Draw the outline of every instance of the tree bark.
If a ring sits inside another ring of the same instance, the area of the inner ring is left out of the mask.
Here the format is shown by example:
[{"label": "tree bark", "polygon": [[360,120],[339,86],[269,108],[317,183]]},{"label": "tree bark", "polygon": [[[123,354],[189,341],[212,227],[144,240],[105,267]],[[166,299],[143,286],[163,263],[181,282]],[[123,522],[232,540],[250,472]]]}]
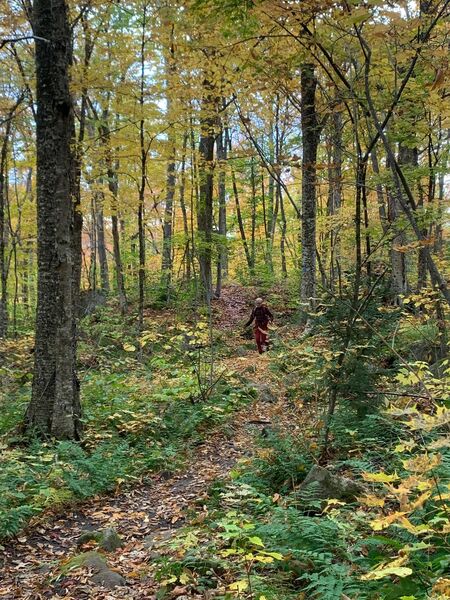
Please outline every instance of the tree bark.
[{"label": "tree bark", "polygon": [[186,157],[188,137],[187,131],[184,135],[183,140],[181,163],[181,168],[179,188],[179,198],[183,221],[184,241],[184,253],[183,260],[185,268],[185,276],[187,281],[190,281],[191,277],[192,256],[191,247],[191,243],[187,211],[185,195],[186,187]]},{"label": "tree bark", "polygon": [[197,249],[200,271],[202,290],[202,299],[206,304],[210,304],[212,289],[212,227],[213,205],[213,168],[215,133],[214,129],[216,124],[215,104],[211,94],[211,83],[206,79],[203,84],[205,94],[202,101],[201,131],[199,145],[199,163],[198,167],[199,177],[199,194],[197,210],[197,220],[198,236]]},{"label": "tree bark", "polygon": [[398,194],[389,188],[387,193],[388,201],[388,220],[394,233],[391,240],[390,254],[391,272],[391,292],[396,302],[400,302],[400,296],[407,293],[408,285],[406,269],[406,260],[405,253],[397,250],[399,246],[405,245],[406,241],[404,232],[398,229],[398,221],[400,216],[401,210],[398,200]]},{"label": "tree bark", "polygon": [[11,126],[11,119],[9,118],[6,124],[6,129],[3,136],[2,145],[0,153],[0,338],[6,337],[8,328],[8,292],[7,288],[8,272],[8,262],[6,258],[6,221],[5,216],[6,212],[7,192],[6,188],[7,180],[6,172],[7,168],[7,158],[9,138]]},{"label": "tree bark", "polygon": [[307,321],[307,312],[315,309],[316,283],[316,171],[317,152],[320,135],[315,103],[315,94],[317,82],[313,64],[305,64],[302,69],[301,76],[301,113],[303,146],[302,169],[302,233],[301,237],[302,247],[301,292],[301,298],[303,313],[303,322]]},{"label": "tree bark", "polygon": [[[250,246],[251,250],[250,252],[251,256],[252,274],[254,274],[255,267],[256,261],[256,225],[257,207],[256,186],[256,182],[255,165],[254,158],[252,155],[251,159],[250,170],[251,192],[251,241]],[[282,243],[284,243],[284,237]]]},{"label": "tree bark", "polygon": [[405,252],[398,251],[398,248],[407,244],[406,234],[402,229],[403,225],[399,221],[402,210],[398,194],[395,190],[388,188],[387,197],[388,195],[388,220],[390,224],[393,235],[391,239],[390,255],[391,269],[391,292],[396,304],[401,304],[402,300],[402,296],[406,294],[408,290],[407,265]]},{"label": "tree bark", "polygon": [[[125,280],[120,248],[120,238],[118,212],[118,178],[117,169],[113,165],[111,154],[110,130],[106,122],[101,128],[102,141],[105,147],[105,159],[107,171],[108,187],[111,197],[111,224],[113,243],[113,253],[115,268],[117,290],[121,314],[126,314],[128,303],[125,288]],[[102,117],[107,118],[107,110]]]},{"label": "tree bark", "polygon": [[227,236],[226,203],[226,169],[228,154],[228,129],[222,126],[218,136],[216,144],[217,150],[217,160],[220,168],[218,176],[218,199],[219,203],[218,224],[218,230],[220,238],[219,257],[217,265],[216,296],[220,298],[223,280],[227,275],[228,265]]},{"label": "tree bark", "polygon": [[103,193],[97,193],[95,199],[96,214],[95,217],[96,226],[97,234],[96,232],[97,249],[100,271],[100,278],[102,291],[107,294],[110,288],[109,283],[109,271],[106,248],[105,235],[104,215],[103,210],[104,198]]},{"label": "tree bark", "polygon": [[73,240],[74,213],[73,208],[74,158],[71,146],[73,141],[74,121],[72,102],[69,90],[69,69],[71,62],[71,34],[65,0],[35,0],[33,7],[33,30],[36,37],[36,79],[37,203],[38,227],[38,297],[36,319],[35,361],[32,396],[25,418],[26,429],[61,439],[78,439],[81,434],[81,414],[74,348],[75,318],[73,281],[74,275]]},{"label": "tree bark", "polygon": [[233,168],[231,172],[232,176],[232,180],[233,192],[235,200],[236,209],[236,213],[239,229],[243,246],[247,264],[250,273],[252,273],[253,268],[250,251],[249,249],[243,221],[239,198],[235,173]]},{"label": "tree bark", "polygon": [[172,97],[173,78],[175,73],[175,54],[173,34],[173,25],[172,25],[169,43],[169,51],[165,57],[166,85],[166,90],[167,116],[169,129],[168,136],[169,160],[168,158],[166,177],[166,199],[164,213],[161,276],[161,282],[167,299],[169,296],[169,292],[171,284],[173,266],[172,261],[173,208],[176,182],[176,166],[175,162],[176,144],[174,125],[174,101]]},{"label": "tree bark", "polygon": [[[376,191],[378,206],[378,212],[381,226],[383,234],[387,234],[389,227],[389,223],[387,214],[386,207],[385,197],[383,191],[383,187],[381,183],[377,182],[375,187]],[[378,156],[375,147],[371,153],[372,168],[375,175],[378,176],[380,175]]]},{"label": "tree bark", "polygon": [[143,10],[141,38],[140,69],[140,95],[139,99],[140,109],[139,135],[140,145],[140,164],[141,168],[139,189],[138,210],[138,229],[139,251],[139,267],[138,278],[139,290],[138,313],[138,328],[139,334],[143,329],[143,316],[145,297],[145,281],[146,277],[145,270],[146,253],[144,223],[145,193],[147,177],[146,172],[147,159],[148,151],[146,147],[145,140],[144,102],[145,70],[145,61],[147,10],[147,4],[145,4]]},{"label": "tree bark", "polygon": [[281,266],[282,277],[286,279],[288,275],[287,268],[286,254],[285,249],[286,245],[287,223],[284,205],[283,192],[281,186],[277,184],[277,193],[279,197],[280,212],[281,218],[281,233],[280,244]]},{"label": "tree bark", "polygon": [[[342,201],[342,141],[343,125],[341,112],[336,110],[333,114],[331,121],[330,144],[330,162],[328,170],[328,176],[329,182],[328,187],[327,210],[327,215],[333,217],[337,215],[341,207]],[[330,286],[334,288],[336,277],[336,263],[340,263],[339,227],[334,220],[331,227],[329,236],[330,250]]]}]

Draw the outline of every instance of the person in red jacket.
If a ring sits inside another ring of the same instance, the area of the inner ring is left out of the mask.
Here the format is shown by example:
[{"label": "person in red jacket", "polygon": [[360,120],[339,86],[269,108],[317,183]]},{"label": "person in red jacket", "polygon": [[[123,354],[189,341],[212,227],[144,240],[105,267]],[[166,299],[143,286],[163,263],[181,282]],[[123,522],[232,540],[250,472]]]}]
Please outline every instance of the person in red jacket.
[{"label": "person in red jacket", "polygon": [[268,324],[273,321],[273,315],[260,297],[255,300],[255,306],[252,311],[250,318],[244,327],[247,327],[254,321],[253,329],[258,351],[260,354],[267,351],[269,342]]}]

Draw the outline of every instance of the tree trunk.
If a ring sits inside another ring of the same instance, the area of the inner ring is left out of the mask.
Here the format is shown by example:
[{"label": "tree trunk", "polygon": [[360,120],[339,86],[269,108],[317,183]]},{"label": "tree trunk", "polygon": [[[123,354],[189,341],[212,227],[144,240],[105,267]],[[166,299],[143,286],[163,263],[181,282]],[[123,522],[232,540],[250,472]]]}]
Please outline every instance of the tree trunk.
[{"label": "tree trunk", "polygon": [[391,240],[390,254],[391,270],[391,292],[396,302],[400,302],[400,296],[407,293],[408,286],[406,268],[406,261],[405,252],[398,252],[398,247],[405,245],[406,241],[404,232],[398,229],[398,221],[400,216],[401,210],[398,200],[398,194],[389,188],[387,193],[388,201],[388,220],[394,233]]},{"label": "tree trunk", "polygon": [[[373,104],[373,100],[370,94],[366,92],[366,96],[370,113],[379,136],[384,146],[392,175],[396,200],[407,218],[418,240],[424,243],[424,254],[426,258],[428,271],[429,272],[432,285],[441,292],[450,307],[450,292],[446,280],[436,265],[434,261],[429,248],[426,244],[427,240],[424,237],[415,215],[416,204],[411,190],[402,170],[397,161],[393,150],[384,132]],[[366,90],[368,90],[368,86],[366,82]]]},{"label": "tree trunk", "polygon": [[7,192],[7,178],[6,174],[7,168],[7,158],[9,137],[11,125],[11,117],[6,121],[6,129],[3,136],[2,145],[0,153],[0,338],[6,337],[8,328],[8,305],[7,290],[8,268],[8,262],[6,258],[6,221],[5,216],[6,212]]},{"label": "tree trunk", "polygon": [[303,313],[303,322],[307,320],[307,311],[315,309],[316,283],[316,169],[317,152],[320,135],[315,104],[315,93],[317,82],[314,71],[314,64],[305,64],[302,69],[301,76],[301,113],[303,146],[302,167],[302,251],[301,298]]},{"label": "tree trunk", "polygon": [[146,169],[148,152],[145,142],[144,98],[145,76],[145,58],[147,11],[147,4],[145,4],[143,10],[141,38],[140,67],[140,94],[139,101],[141,114],[140,115],[139,131],[140,149],[140,164],[141,168],[139,189],[138,208],[138,229],[139,251],[139,269],[138,276],[139,290],[138,313],[138,328],[139,334],[143,329],[143,316],[145,296],[145,264],[146,256],[144,222],[144,210],[146,182]]},{"label": "tree trunk", "polygon": [[284,206],[283,192],[281,186],[277,183],[277,193],[279,197],[280,211],[282,227],[281,230],[280,248],[281,260],[281,270],[283,278],[287,278],[288,274],[287,270],[286,253],[285,251],[286,243],[287,223],[286,218]]},{"label": "tree trunk", "polygon": [[251,252],[251,262],[252,274],[254,274],[256,259],[256,221],[257,209],[256,186],[256,182],[255,167],[254,158],[252,155],[251,160],[250,170],[251,190],[252,190],[251,195],[251,246],[250,244]]},{"label": "tree trunk", "polygon": [[181,166],[179,189],[179,198],[183,221],[184,241],[184,251],[183,260],[185,267],[185,276],[187,281],[190,281],[191,277],[192,254],[191,250],[189,226],[185,197],[186,183],[186,156],[188,137],[188,133],[185,133],[183,139]]},{"label": "tree trunk", "polygon": [[202,102],[201,131],[199,145],[199,194],[197,210],[197,219],[198,237],[197,250],[200,268],[203,301],[208,304],[211,300],[212,282],[212,227],[213,205],[213,167],[215,135],[214,131],[216,119],[213,100],[211,96],[211,83],[205,79],[203,84],[205,95]]},{"label": "tree trunk", "polygon": [[[336,110],[332,115],[331,123],[330,142],[330,162],[328,170],[328,176],[329,182],[328,187],[327,210],[327,215],[335,218],[341,208],[342,200],[342,139],[343,125],[341,112]],[[334,218],[331,226],[329,238],[330,250],[330,285],[333,289],[336,279],[336,263],[340,263],[339,226]]]},{"label": "tree trunk", "polygon": [[90,225],[89,238],[90,252],[88,276],[89,286],[90,290],[97,290],[97,236],[96,213],[95,198],[91,198],[91,206]]},{"label": "tree trunk", "polygon": [[167,165],[166,188],[166,199],[164,212],[163,233],[162,264],[162,280],[163,286],[166,291],[168,297],[168,292],[171,284],[172,272],[172,239],[173,205],[175,192],[176,178],[176,173],[174,156],[175,156],[174,140],[170,138],[169,143],[172,147],[171,157]]},{"label": "tree trunk", "polygon": [[96,236],[97,244],[97,250],[99,262],[100,272],[101,288],[104,293],[109,293],[109,272],[106,248],[105,237],[104,215],[103,211],[104,197],[102,192],[96,195],[95,201],[96,211],[95,219],[97,232]]},{"label": "tree trunk", "polygon": [[113,166],[111,154],[110,139],[110,133],[108,125],[106,124],[101,127],[102,136],[102,140],[105,146],[106,155],[105,159],[107,170],[108,188],[111,195],[111,218],[113,245],[113,253],[115,268],[117,290],[120,310],[122,315],[126,314],[128,303],[125,288],[125,281],[121,256],[120,245],[120,238],[118,212],[118,179],[117,170]]},{"label": "tree trunk", "polygon": [[235,198],[236,212],[238,223],[240,233],[245,255],[248,268],[250,273],[252,273],[252,262],[245,231],[240,204],[235,173],[232,167],[231,175],[232,173],[232,182],[234,198]]},{"label": "tree trunk", "polygon": [[442,251],[443,245],[443,228],[442,223],[444,211],[445,181],[444,171],[438,174],[438,193],[437,197],[438,203],[437,211],[438,215],[436,220],[435,231],[435,238],[434,251],[438,253]]},{"label": "tree trunk", "polygon": [[37,188],[38,243],[38,296],[36,320],[35,363],[31,401],[25,417],[27,431],[34,431],[61,439],[78,439],[81,434],[81,412],[75,358],[73,286],[74,275],[73,238],[74,215],[72,194],[74,179],[74,158],[71,147],[73,140],[74,118],[69,86],[69,69],[71,61],[71,34],[65,0],[35,0],[33,8],[33,29],[36,36],[36,94]]},{"label": "tree trunk", "polygon": [[176,142],[174,126],[175,117],[174,112],[174,101],[171,95],[173,92],[173,79],[175,72],[175,55],[173,35],[173,25],[172,25],[169,43],[169,53],[164,57],[166,76],[166,90],[167,116],[169,129],[168,136],[169,159],[168,160],[166,176],[166,199],[164,213],[161,276],[161,282],[167,299],[169,296],[169,292],[171,284],[173,266],[172,261],[173,208],[176,182],[176,166],[175,162],[176,146]]},{"label": "tree trunk", "polygon": [[[386,235],[388,231],[389,227],[389,222],[387,214],[386,207],[385,197],[383,191],[383,187],[381,183],[377,182],[375,187],[376,191],[378,206],[378,211],[381,227],[384,235]],[[371,159],[373,171],[376,176],[380,175],[379,163],[377,153],[375,148],[371,153]]]},{"label": "tree trunk", "polygon": [[217,268],[216,296],[220,298],[223,279],[227,276],[228,262],[227,242],[226,201],[226,169],[228,153],[228,128],[222,127],[217,139],[217,159],[220,168],[218,176],[218,199],[219,203],[218,226],[218,230],[220,238],[219,257]]}]

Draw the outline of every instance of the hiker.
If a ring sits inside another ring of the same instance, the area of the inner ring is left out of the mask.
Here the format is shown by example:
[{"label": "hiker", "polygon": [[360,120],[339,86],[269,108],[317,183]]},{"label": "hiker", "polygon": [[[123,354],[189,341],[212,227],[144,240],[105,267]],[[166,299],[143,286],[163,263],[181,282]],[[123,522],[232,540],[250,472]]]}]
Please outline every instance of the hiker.
[{"label": "hiker", "polygon": [[260,297],[255,300],[255,306],[252,311],[250,318],[245,325],[245,328],[249,326],[254,321],[255,321],[253,329],[258,351],[261,354],[266,351],[267,351],[269,343],[268,335],[268,327],[269,321],[273,323],[273,315]]}]

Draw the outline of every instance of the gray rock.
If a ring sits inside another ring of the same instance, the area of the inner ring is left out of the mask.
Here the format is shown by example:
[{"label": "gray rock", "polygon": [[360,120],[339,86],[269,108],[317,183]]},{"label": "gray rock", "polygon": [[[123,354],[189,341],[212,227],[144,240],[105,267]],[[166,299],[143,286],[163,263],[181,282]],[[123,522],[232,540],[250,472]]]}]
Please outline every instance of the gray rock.
[{"label": "gray rock", "polygon": [[297,387],[300,383],[300,378],[297,372],[291,372],[284,375],[283,380],[284,385],[288,388],[292,388]]},{"label": "gray rock", "polygon": [[107,528],[100,531],[82,531],[78,539],[77,544],[79,546],[91,541],[95,540],[100,548],[108,552],[112,552],[123,546],[123,541],[113,528]]},{"label": "gray rock", "polygon": [[144,537],[143,542],[145,547],[150,550],[163,546],[166,541],[170,540],[173,534],[173,530],[167,530],[156,531]]},{"label": "gray rock", "polygon": [[125,579],[118,573],[109,569],[109,568],[105,559],[102,555],[94,551],[90,551],[73,557],[69,564],[72,567],[83,566],[92,569],[93,573],[91,580],[97,585],[100,585],[109,589],[112,589],[118,586],[122,586],[126,585]]},{"label": "gray rock", "polygon": [[78,536],[77,545],[79,547],[93,540],[98,541],[97,539],[99,534],[100,533],[94,530],[82,530],[79,537]]},{"label": "gray rock", "polygon": [[311,501],[325,501],[329,499],[336,499],[344,501],[352,501],[364,491],[364,487],[348,478],[333,474],[328,469],[315,465],[311,469],[307,476],[300,486],[299,490],[302,498]]},{"label": "gray rock", "polygon": [[94,551],[90,551],[80,555],[80,559],[81,559],[80,563],[86,567],[90,568],[97,572],[99,572],[107,569],[107,563],[105,559],[98,553]]},{"label": "gray rock", "polygon": [[103,549],[108,552],[112,552],[119,548],[123,546],[123,541],[117,533],[113,528],[107,528],[101,532],[100,538],[98,541],[99,547]]},{"label": "gray rock", "polygon": [[260,383],[253,384],[257,392],[257,396],[260,401],[266,403],[274,403],[277,401],[277,397],[268,385]]},{"label": "gray rock", "polygon": [[108,589],[113,589],[116,587],[123,586],[127,585],[125,579],[118,573],[109,569],[105,569],[100,571],[92,576],[92,581],[97,585],[103,586]]},{"label": "gray rock", "polygon": [[238,346],[235,351],[234,354],[235,356],[242,357],[247,355],[248,354],[248,350],[246,347],[242,346]]}]

